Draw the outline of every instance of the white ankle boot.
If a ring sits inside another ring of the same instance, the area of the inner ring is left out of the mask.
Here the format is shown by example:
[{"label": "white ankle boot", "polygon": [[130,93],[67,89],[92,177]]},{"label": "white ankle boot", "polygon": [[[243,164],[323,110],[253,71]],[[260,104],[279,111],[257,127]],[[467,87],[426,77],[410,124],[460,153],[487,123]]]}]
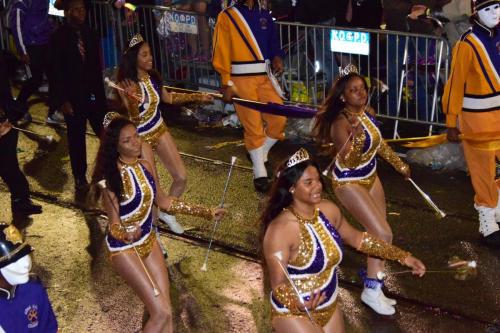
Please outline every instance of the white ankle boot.
[{"label": "white ankle boot", "polygon": [[177,221],[175,216],[166,213],[161,211],[159,211],[159,219],[168,226],[171,231],[177,234],[181,234],[185,232],[183,228]]},{"label": "white ankle boot", "polygon": [[381,289],[382,284],[378,282],[374,288],[370,288],[365,286],[361,295],[361,299],[364,303],[370,307],[377,313],[383,315],[392,315],[396,312],[394,306],[385,301],[386,298]]},{"label": "white ankle boot", "polygon": [[481,206],[474,204],[475,209],[478,211],[479,217],[479,232],[485,237],[499,230],[500,228],[496,222],[496,208]]}]

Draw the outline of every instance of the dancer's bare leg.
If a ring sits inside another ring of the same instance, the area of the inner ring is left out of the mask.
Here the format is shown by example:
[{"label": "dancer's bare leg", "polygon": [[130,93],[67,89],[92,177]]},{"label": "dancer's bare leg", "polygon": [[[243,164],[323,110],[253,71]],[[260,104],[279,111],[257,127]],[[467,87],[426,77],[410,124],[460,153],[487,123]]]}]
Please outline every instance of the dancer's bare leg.
[{"label": "dancer's bare leg", "polygon": [[[154,245],[151,253],[148,257],[144,259],[145,264],[160,291],[162,296],[166,298],[169,305],[170,313],[172,312],[171,307],[171,301],[169,291],[170,286],[167,268],[165,262],[163,254],[160,246],[157,241]],[[164,332],[173,332],[173,322],[174,321],[170,320],[167,325],[167,330]]]},{"label": "dancer's bare leg", "polygon": [[[381,209],[380,205],[383,198],[383,190],[379,180],[377,179],[370,192],[365,188],[359,185],[351,184],[338,187],[335,191],[336,196],[340,200],[342,204],[358,222],[362,224],[369,233],[384,241],[392,243],[392,231],[384,213],[386,209]],[[372,278],[376,278],[377,272],[384,270],[384,261],[379,259],[372,258],[368,258],[367,273],[368,277]]]},{"label": "dancer's bare leg", "polygon": [[287,318],[277,318],[273,319],[272,325],[276,332],[277,333],[319,333],[324,331],[318,326],[312,324],[310,320],[306,318],[292,317]]},{"label": "dancer's bare leg", "polygon": [[337,304],[337,306],[334,312],[334,313],[328,322],[323,328],[325,333],[344,333],[345,331],[344,321],[343,316],[343,312],[341,309],[340,304]]},{"label": "dancer's bare leg", "polygon": [[168,195],[179,197],[182,195],[186,187],[187,177],[186,169],[171,135],[166,131],[159,139],[158,145],[156,150],[160,160],[174,180],[173,181],[170,187]]},{"label": "dancer's bare leg", "polygon": [[[146,307],[149,314],[149,318],[143,329],[143,333],[172,333],[172,313],[168,289],[165,289],[164,283],[160,288],[160,281],[168,281],[168,276],[165,277],[156,275],[152,275],[153,280],[160,289],[160,295],[155,297],[153,291],[151,283],[139,260],[138,256],[132,251],[114,255],[111,259],[111,264],[115,271],[120,275],[139,297]],[[150,264],[145,267],[152,266]],[[154,272],[150,271],[151,275]]]}]

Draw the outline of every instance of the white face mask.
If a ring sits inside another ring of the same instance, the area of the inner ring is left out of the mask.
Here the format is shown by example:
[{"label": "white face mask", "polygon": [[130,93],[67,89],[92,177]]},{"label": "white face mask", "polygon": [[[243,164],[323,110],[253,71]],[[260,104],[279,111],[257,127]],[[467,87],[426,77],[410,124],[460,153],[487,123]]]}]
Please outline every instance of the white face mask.
[{"label": "white face mask", "polygon": [[0,269],[2,275],[9,284],[13,286],[26,283],[29,279],[29,273],[32,267],[32,263],[30,255],[26,255],[15,262],[8,265]]},{"label": "white face mask", "polygon": [[493,28],[497,26],[499,24],[500,18],[500,4],[496,4],[489,6],[480,10],[479,10],[477,14],[480,22],[489,28]]}]

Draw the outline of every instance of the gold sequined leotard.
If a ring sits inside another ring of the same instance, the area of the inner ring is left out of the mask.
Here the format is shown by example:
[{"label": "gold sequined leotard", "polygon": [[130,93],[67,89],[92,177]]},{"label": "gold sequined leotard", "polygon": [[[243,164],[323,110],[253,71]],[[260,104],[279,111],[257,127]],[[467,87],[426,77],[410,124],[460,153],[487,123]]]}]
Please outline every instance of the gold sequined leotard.
[{"label": "gold sequined leotard", "polygon": [[168,130],[162,118],[161,113],[158,107],[161,99],[161,91],[162,87],[160,83],[153,79],[149,75],[140,79],[139,84],[141,98],[141,102],[138,105],[138,114],[131,114],[131,118],[137,127],[137,131],[143,140],[151,145],[154,150],[157,146],[159,137]]},{"label": "gold sequined leotard", "polygon": [[374,117],[367,112],[365,112],[358,117],[363,130],[361,134],[357,135],[352,142],[350,150],[346,153],[345,158],[336,158],[335,163],[332,169],[332,185],[334,189],[339,186],[350,184],[358,184],[370,190],[377,176],[376,171],[377,162],[376,157],[377,153],[394,167],[397,171],[402,172],[408,167],[394,152],[383,139],[380,131],[377,126],[377,122]]},{"label": "gold sequined leotard", "polygon": [[[334,227],[318,209],[312,222],[301,219],[292,209],[287,209],[298,218],[300,226],[300,243],[297,257],[288,263],[287,270],[304,300],[307,301],[314,290],[318,289],[325,293],[326,299],[310,312],[317,324],[324,327],[335,311],[337,300],[338,288],[337,267],[342,259],[342,240]],[[290,288],[284,288],[283,292],[278,288],[271,292],[270,298],[273,317],[288,317],[297,316],[307,318],[306,313],[291,310],[284,305],[289,303],[290,298],[296,299],[296,295],[290,292]]]},{"label": "gold sequined leotard", "polygon": [[119,214],[124,227],[138,225],[141,230],[141,235],[138,240],[130,244],[114,238],[109,231],[106,236],[106,242],[111,255],[131,250],[135,247],[141,256],[145,257],[150,253],[156,238],[152,227],[153,217],[152,211],[153,203],[155,198],[156,188],[153,176],[149,172],[138,160],[136,163],[123,165],[120,170],[123,187],[123,193],[119,205]]}]

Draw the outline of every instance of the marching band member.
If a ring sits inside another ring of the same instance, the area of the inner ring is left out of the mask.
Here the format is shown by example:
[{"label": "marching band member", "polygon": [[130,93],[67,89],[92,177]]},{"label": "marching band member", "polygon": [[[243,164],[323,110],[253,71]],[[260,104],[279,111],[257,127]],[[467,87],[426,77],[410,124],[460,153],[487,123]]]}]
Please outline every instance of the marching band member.
[{"label": "marching band member", "polygon": [[[392,230],[386,219],[386,207],[384,190],[376,172],[376,155],[379,154],[407,179],[410,177],[410,167],[402,161],[384,141],[378,128],[372,109],[367,107],[367,84],[363,77],[358,74],[356,67],[349,65],[341,71],[340,76],[335,82],[324,104],[315,121],[314,133],[318,142],[323,143],[333,143],[335,155],[331,172],[332,184],[335,194],[342,204],[358,222],[362,224],[369,233],[388,243],[392,243]],[[387,298],[382,291],[383,281],[377,278],[377,273],[384,271],[384,261],[373,257],[368,257],[367,271],[362,270],[362,275],[364,282],[364,289],[361,296],[362,301],[381,315],[391,315],[395,313],[395,300]]]},{"label": "marching band member", "polygon": [[[169,280],[165,263],[153,226],[153,204],[170,214],[181,213],[202,217],[209,219],[222,217],[225,209],[217,208],[207,208],[197,205],[191,205],[174,197],[166,196],[159,186],[155,170],[147,160],[138,158],[141,156],[142,142],[135,125],[129,120],[123,117],[108,114],[105,119],[105,130],[99,150],[92,183],[98,184],[104,178],[106,186],[101,192],[109,222],[106,237],[106,242],[110,255],[111,264],[144,303],[150,316],[144,327],[142,332],[173,332],[172,312],[169,291]],[[159,294],[151,293],[151,285],[159,290]]]},{"label": "marching band member", "polygon": [[[344,332],[342,312],[337,303],[339,289],[338,285],[337,268],[343,256],[343,242],[370,256],[397,261],[406,266],[412,268],[414,274],[422,276],[426,269],[422,262],[407,252],[387,242],[378,239],[367,232],[362,232],[352,227],[343,217],[338,207],[330,201],[321,199],[322,183],[318,167],[309,157],[308,151],[300,149],[281,165],[271,191],[270,198],[264,211],[261,216],[262,227],[264,231],[263,252],[269,274],[272,291],[270,297],[272,312],[272,326],[278,333],[318,332],[318,325],[324,333]],[[299,300],[295,287],[303,300]],[[312,320],[307,319],[310,312]]]},{"label": "marching band member", "polygon": [[[186,170],[173,139],[161,115],[159,107],[160,102],[172,104],[180,104],[190,102],[210,102],[214,99],[209,95],[201,93],[189,94],[169,92],[164,88],[160,74],[153,69],[153,58],[149,44],[143,40],[142,35],[138,34],[131,39],[122,59],[118,73],[118,80],[125,92],[118,90],[120,98],[129,112],[129,116],[136,126],[139,134],[144,141],[142,156],[155,168],[153,152],[154,150],[173,179],[169,192],[171,196],[180,197],[186,188]],[[167,224],[171,230],[177,233],[183,233],[183,228],[176,220],[175,216],[160,211],[159,216],[161,220]]]},{"label": "marching band member", "polygon": [[[282,54],[279,44],[277,29],[269,12],[257,6],[257,1],[251,0],[241,0],[226,9],[218,15],[213,41],[213,66],[220,75],[224,99],[228,104],[236,94],[241,98],[263,102],[272,102],[282,104],[282,93],[271,71],[278,74],[282,73],[283,69]],[[262,113],[247,107],[235,104],[235,109],[244,129],[244,142],[253,166],[254,186],[257,192],[266,193],[269,189],[270,167],[268,161],[268,154],[273,145],[279,140],[283,140],[286,121],[286,117]]]},{"label": "marching band member", "polygon": [[[500,0],[478,0],[472,1],[473,9],[473,15],[471,16],[472,28],[463,34],[459,42],[454,46],[449,80],[446,84],[442,100],[443,111],[446,115],[447,137],[449,141],[455,142],[459,141],[459,134],[472,135],[494,133],[498,136],[500,129],[500,32],[499,26],[500,16]],[[500,180],[496,179],[496,166],[495,157],[500,160],[500,150],[485,150],[477,149],[466,140],[462,140],[463,148],[475,193],[474,206],[479,215],[479,231],[485,244],[493,248],[500,248],[500,228],[498,224],[500,220]]]}]

